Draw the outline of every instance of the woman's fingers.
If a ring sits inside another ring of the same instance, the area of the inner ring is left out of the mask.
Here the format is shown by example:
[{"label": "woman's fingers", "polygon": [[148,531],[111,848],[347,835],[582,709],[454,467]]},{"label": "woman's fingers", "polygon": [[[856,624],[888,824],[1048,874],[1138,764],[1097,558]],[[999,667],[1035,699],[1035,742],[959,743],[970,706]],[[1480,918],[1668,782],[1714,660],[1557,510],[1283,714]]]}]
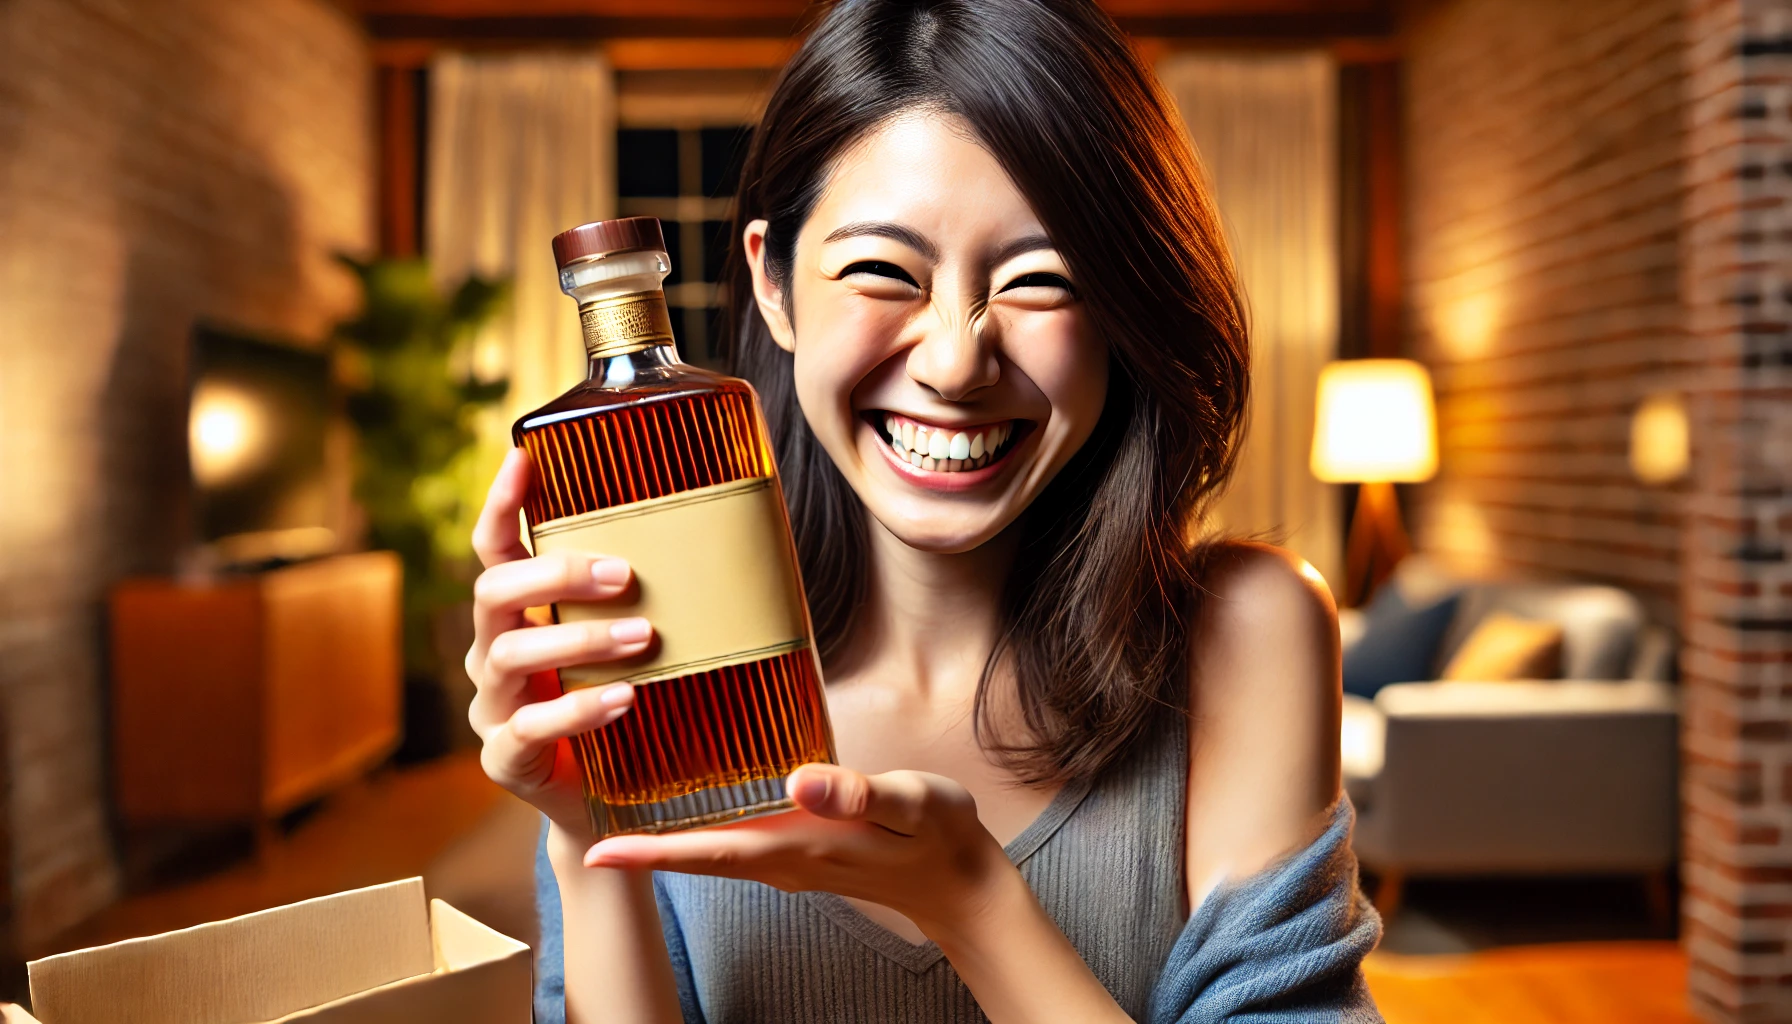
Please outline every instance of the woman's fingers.
[{"label": "woman's fingers", "polygon": [[507,630],[493,640],[480,666],[468,665],[477,687],[469,712],[469,719],[482,737],[507,723],[529,701],[528,680],[533,674],[572,665],[599,663],[627,658],[645,651],[652,638],[652,626],[642,617],[613,620],[595,620]]},{"label": "woman's fingers", "polygon": [[837,765],[817,763],[800,766],[789,779],[789,792],[797,805],[820,817],[841,820],[864,820],[905,836],[917,835],[930,817],[969,799],[961,786],[943,777],[915,771],[900,771],[868,776]]},{"label": "woman's fingers", "polygon": [[647,648],[652,636],[652,627],[645,618],[633,617],[613,620],[590,620],[509,630],[493,640],[487,655],[487,668],[498,677],[522,677],[530,673],[576,665],[616,661],[639,654]]},{"label": "woman's fingers", "polygon": [[759,877],[768,863],[790,853],[800,841],[789,815],[781,815],[757,820],[737,828],[721,827],[653,835],[629,835],[605,839],[586,851],[585,866],[659,870],[732,877]]},{"label": "woman's fingers", "polygon": [[608,837],[585,851],[586,867],[669,871],[758,881],[786,891],[821,890],[880,903],[919,921],[933,907],[959,900],[995,867],[1012,864],[976,817],[975,804],[963,787],[941,776],[909,771],[868,776],[835,765],[813,764],[797,769],[788,784],[799,809],[719,827],[660,835]]},{"label": "woman's fingers", "polygon": [[576,689],[552,700],[526,705],[518,709],[508,724],[509,739],[524,746],[549,743],[599,729],[622,717],[634,704],[634,687],[626,682],[606,686]]},{"label": "woman's fingers", "polygon": [[758,878],[812,845],[820,830],[841,842],[852,832],[814,819],[873,824],[905,838],[919,834],[928,816],[956,807],[962,787],[942,777],[909,770],[869,776],[836,765],[812,764],[800,767],[789,779],[789,791],[799,807],[813,815],[791,814],[763,818],[739,825],[654,836],[623,836],[605,840],[589,850],[584,863],[592,867],[619,867]]},{"label": "woman's fingers", "polygon": [[524,625],[523,610],[567,600],[599,601],[613,599],[626,592],[632,575],[628,564],[621,559],[589,553],[569,551],[495,564],[479,575],[474,588],[475,632],[474,656],[481,656],[481,641],[488,641],[504,632]]},{"label": "woman's fingers", "polygon": [[526,497],[533,472],[533,467],[526,453],[514,447],[507,455],[492,483],[484,506],[473,532],[473,546],[483,565],[488,567],[501,563],[526,558],[530,555],[520,539],[519,511]]},{"label": "woman's fingers", "polygon": [[485,737],[481,763],[489,777],[512,790],[523,794],[546,783],[553,772],[558,741],[606,726],[628,712],[634,701],[633,687],[625,684],[574,690],[552,700],[523,705],[516,710],[504,724]]}]

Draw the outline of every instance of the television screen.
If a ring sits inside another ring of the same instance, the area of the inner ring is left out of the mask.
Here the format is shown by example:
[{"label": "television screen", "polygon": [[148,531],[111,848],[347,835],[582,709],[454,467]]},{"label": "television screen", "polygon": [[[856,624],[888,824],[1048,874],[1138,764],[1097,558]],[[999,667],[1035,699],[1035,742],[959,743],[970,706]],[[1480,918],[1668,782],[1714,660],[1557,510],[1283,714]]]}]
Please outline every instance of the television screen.
[{"label": "television screen", "polygon": [[330,496],[325,464],[332,398],[328,355],[204,325],[194,331],[188,433],[196,522],[200,540],[218,547],[227,561],[256,561],[321,554],[333,547],[334,537],[328,529]]}]

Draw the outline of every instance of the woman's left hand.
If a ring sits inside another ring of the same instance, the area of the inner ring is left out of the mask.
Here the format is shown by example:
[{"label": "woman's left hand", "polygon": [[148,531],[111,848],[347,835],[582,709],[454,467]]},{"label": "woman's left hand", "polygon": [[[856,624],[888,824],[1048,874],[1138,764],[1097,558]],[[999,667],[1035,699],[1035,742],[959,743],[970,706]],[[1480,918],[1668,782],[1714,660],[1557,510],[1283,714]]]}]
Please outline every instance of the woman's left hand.
[{"label": "woman's left hand", "polygon": [[1002,848],[979,821],[974,800],[962,785],[942,776],[916,771],[897,771],[869,776],[832,764],[808,764],[795,771],[786,783],[797,810],[734,824],[656,836],[623,836],[606,839],[588,849],[583,862],[589,867],[650,869],[755,880],[786,891],[819,890],[877,903],[904,915],[935,940],[986,908],[1013,867]]}]

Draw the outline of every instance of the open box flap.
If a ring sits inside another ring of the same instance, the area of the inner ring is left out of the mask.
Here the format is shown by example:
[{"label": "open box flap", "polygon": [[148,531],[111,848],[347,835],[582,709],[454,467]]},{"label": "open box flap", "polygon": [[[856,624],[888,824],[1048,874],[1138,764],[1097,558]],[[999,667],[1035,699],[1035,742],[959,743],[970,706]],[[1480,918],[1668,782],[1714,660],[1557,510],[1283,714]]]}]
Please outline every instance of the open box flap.
[{"label": "open box flap", "polygon": [[128,1007],[131,1024],[233,1024],[280,1019],[283,1015],[433,971],[436,958],[421,878],[414,878],[311,900],[186,929],[45,958],[27,965],[36,1017],[59,1024],[118,1024],[121,1008]]},{"label": "open box flap", "polygon": [[437,970],[455,971],[520,954],[526,956],[531,952],[527,944],[496,931],[438,898],[430,901],[432,935]]},{"label": "open box flap", "polygon": [[300,1011],[264,1024],[531,1024],[533,975],[531,951],[525,944],[493,930],[441,900],[431,900],[430,911],[436,970],[433,974],[405,979],[323,1005]]}]

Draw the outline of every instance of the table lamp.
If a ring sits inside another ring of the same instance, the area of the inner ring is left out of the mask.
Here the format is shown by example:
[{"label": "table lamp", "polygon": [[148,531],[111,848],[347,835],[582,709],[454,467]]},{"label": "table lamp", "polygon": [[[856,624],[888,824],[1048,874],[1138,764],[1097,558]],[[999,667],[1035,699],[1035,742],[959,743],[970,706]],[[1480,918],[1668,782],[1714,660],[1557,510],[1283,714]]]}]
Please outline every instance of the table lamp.
[{"label": "table lamp", "polygon": [[1360,484],[1350,530],[1346,556],[1345,604],[1360,604],[1410,550],[1393,484],[1428,480],[1437,470],[1437,451],[1433,394],[1427,370],[1415,361],[1400,359],[1362,359],[1333,362],[1320,371],[1315,426],[1310,465],[1313,473],[1323,482]]}]

